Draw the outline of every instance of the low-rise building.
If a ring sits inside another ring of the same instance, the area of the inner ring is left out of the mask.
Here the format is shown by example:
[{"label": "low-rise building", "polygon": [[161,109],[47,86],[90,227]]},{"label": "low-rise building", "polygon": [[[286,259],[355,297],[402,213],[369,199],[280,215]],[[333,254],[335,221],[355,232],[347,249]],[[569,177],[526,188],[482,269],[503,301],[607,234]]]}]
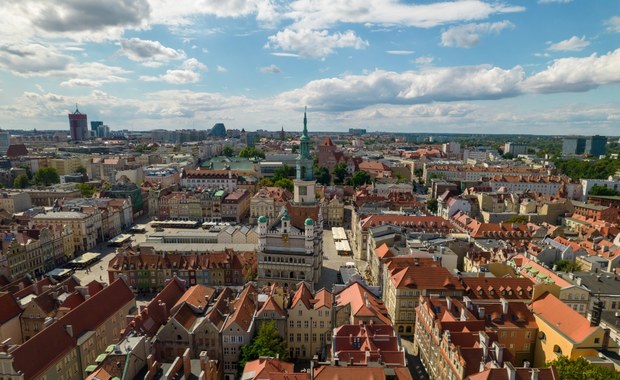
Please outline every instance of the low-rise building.
[{"label": "low-rise building", "polygon": [[30,221],[30,227],[39,228],[51,226],[60,231],[64,226],[68,226],[72,230],[74,245],[76,252],[84,252],[91,249],[104,240],[104,234],[102,226],[102,217],[101,213],[97,208],[88,213],[76,211],[56,211],[44,213],[40,213],[32,217]]},{"label": "low-rise building", "polygon": [[290,357],[298,359],[310,359],[315,355],[319,355],[319,357],[325,357],[331,342],[333,303],[333,297],[332,293],[324,289],[313,294],[313,293],[306,282],[300,282],[292,300],[288,313],[288,345],[290,352]]},{"label": "low-rise building", "polygon": [[32,207],[31,199],[29,194],[25,192],[0,191],[0,208],[11,214],[24,211]]},{"label": "low-rise building", "polygon": [[278,187],[263,187],[253,196],[250,202],[250,223],[256,223],[259,216],[264,216],[269,220],[274,220],[281,210],[289,201],[293,199],[293,195],[288,190]]},{"label": "low-rise building", "polygon": [[223,221],[231,221],[239,223],[248,215],[250,208],[250,202],[252,197],[249,191],[242,189],[238,189],[226,195],[221,202],[221,217]]}]

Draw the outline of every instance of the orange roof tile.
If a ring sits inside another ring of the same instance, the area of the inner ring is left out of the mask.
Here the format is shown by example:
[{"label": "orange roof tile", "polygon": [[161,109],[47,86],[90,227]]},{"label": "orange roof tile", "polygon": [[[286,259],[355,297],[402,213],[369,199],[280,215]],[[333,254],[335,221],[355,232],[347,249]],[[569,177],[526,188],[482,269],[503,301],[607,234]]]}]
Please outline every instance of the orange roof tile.
[{"label": "orange roof tile", "polygon": [[584,317],[550,293],[545,293],[543,296],[532,302],[530,306],[535,315],[542,319],[551,327],[576,343],[580,343],[600,328],[595,326],[590,326],[590,322]]}]

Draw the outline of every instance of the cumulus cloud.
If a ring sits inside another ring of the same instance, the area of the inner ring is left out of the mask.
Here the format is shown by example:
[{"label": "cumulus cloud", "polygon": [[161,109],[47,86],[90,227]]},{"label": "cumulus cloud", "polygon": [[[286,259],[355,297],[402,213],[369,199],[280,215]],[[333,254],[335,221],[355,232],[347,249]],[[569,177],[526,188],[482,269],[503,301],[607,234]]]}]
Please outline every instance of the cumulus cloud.
[{"label": "cumulus cloud", "polygon": [[129,71],[117,66],[111,66],[96,62],[91,62],[89,63],[73,63],[67,66],[65,75],[68,79],[60,83],[61,86],[66,87],[99,87],[107,83],[111,83],[126,82],[128,79],[122,75],[130,73]]},{"label": "cumulus cloud", "polygon": [[167,70],[166,73],[156,76],[142,76],[138,79],[145,81],[161,81],[172,84],[184,84],[195,83],[200,80],[200,72],[208,70],[206,66],[193,57],[184,62],[178,69]]},{"label": "cumulus cloud", "polygon": [[225,67],[219,65],[216,67],[216,71],[220,73],[224,73],[228,71]]},{"label": "cumulus cloud", "polygon": [[179,60],[187,58],[185,52],[164,46],[158,41],[148,40],[144,40],[137,38],[133,38],[129,39],[120,39],[121,53],[123,54],[133,61],[141,62],[151,66],[157,66],[162,64],[171,60]]},{"label": "cumulus cloud", "polygon": [[433,57],[429,56],[422,56],[415,59],[414,62],[415,63],[419,65],[429,65],[433,63],[434,59]]},{"label": "cumulus cloud", "polygon": [[25,76],[46,75],[63,70],[74,60],[71,57],[63,54],[54,47],[32,43],[30,44],[0,44],[0,67],[17,75]]},{"label": "cumulus cloud", "polygon": [[601,56],[594,54],[587,57],[580,58],[574,57],[564,58],[555,60],[552,65],[528,78],[524,83],[524,87],[527,91],[544,93],[563,92],[586,91],[604,85],[616,83],[620,83],[620,49],[618,49]]},{"label": "cumulus cloud", "polygon": [[576,36],[572,36],[571,38],[555,43],[551,43],[548,49],[554,51],[580,51],[591,44],[584,36],[580,38]]},{"label": "cumulus cloud", "polygon": [[503,30],[509,28],[514,28],[514,24],[506,20],[498,22],[490,23],[481,23],[477,24],[473,23],[451,27],[449,28],[441,34],[441,45],[445,47],[455,47],[470,48],[475,46],[479,43],[480,39],[483,35],[493,34],[497,34]]},{"label": "cumulus cloud", "polygon": [[509,70],[484,65],[478,66],[443,68],[429,68],[418,71],[408,71],[400,73],[389,71],[378,70],[365,75],[348,75],[338,78],[331,78],[312,81],[302,88],[280,94],[279,102],[291,104],[308,104],[317,109],[333,111],[341,111],[362,108],[372,104],[421,104],[435,102],[446,102],[462,100],[471,100],[494,99],[516,96],[520,93],[519,86],[524,76],[524,70],[518,66]]},{"label": "cumulus cloud", "polygon": [[269,66],[263,67],[258,70],[263,73],[277,74],[281,72],[280,68],[274,64],[272,64]]},{"label": "cumulus cloud", "polygon": [[408,50],[387,50],[386,53],[392,55],[411,55],[415,53],[414,51]]},{"label": "cumulus cloud", "polygon": [[255,14],[257,20],[267,25],[273,25],[281,16],[280,8],[275,0],[237,0],[221,1],[201,0],[189,2],[185,2],[180,7],[178,0],[149,0],[152,7],[152,22],[170,25],[185,25],[190,23],[190,19],[197,15],[212,15],[218,17],[241,17]]},{"label": "cumulus cloud", "polygon": [[519,6],[513,6],[500,2],[487,2],[479,0],[451,1],[446,1],[427,4],[409,4],[395,0],[375,0],[371,1],[353,0],[334,1],[328,0],[309,1],[305,0],[295,0],[289,6],[289,10],[283,15],[287,18],[294,20],[294,28],[299,29],[323,29],[339,23],[351,23],[375,25],[420,27],[427,28],[463,21],[471,21],[485,19],[493,15],[523,11],[526,8]]},{"label": "cumulus cloud", "polygon": [[607,29],[610,31],[615,32],[619,32],[620,34],[620,16],[614,16],[609,19],[605,21],[605,25],[607,25]]},{"label": "cumulus cloud", "polygon": [[352,31],[338,32],[331,34],[326,30],[319,31],[306,29],[296,30],[287,28],[268,38],[268,43],[266,47],[274,49],[279,49],[298,52],[300,56],[308,58],[322,59],[333,52],[336,48],[347,48],[362,49],[368,46],[368,42],[361,39]]},{"label": "cumulus cloud", "polygon": [[400,72],[378,70],[362,75],[348,75],[311,81],[301,88],[280,94],[277,100],[278,104],[292,106],[299,104],[307,104],[315,109],[330,112],[339,112],[362,109],[371,105],[382,104],[400,105],[427,104],[435,102],[446,102],[484,100],[508,98],[530,93],[545,93],[586,91],[603,85],[620,83],[620,48],[603,56],[593,55],[583,58],[565,58],[556,60],[544,70],[527,78],[523,67],[517,66],[509,70],[488,65],[453,67],[444,67],[422,66],[421,70]]}]

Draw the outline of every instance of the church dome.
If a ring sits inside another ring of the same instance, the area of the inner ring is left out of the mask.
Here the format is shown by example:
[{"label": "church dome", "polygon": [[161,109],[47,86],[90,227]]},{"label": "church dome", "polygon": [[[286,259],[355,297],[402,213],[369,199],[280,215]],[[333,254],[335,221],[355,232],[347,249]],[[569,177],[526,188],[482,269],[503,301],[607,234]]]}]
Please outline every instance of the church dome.
[{"label": "church dome", "polygon": [[267,222],[267,218],[264,216],[259,216],[258,221],[260,223],[265,223]]},{"label": "church dome", "polygon": [[309,226],[313,225],[314,223],[314,222],[311,218],[307,218],[304,223],[304,225]]}]

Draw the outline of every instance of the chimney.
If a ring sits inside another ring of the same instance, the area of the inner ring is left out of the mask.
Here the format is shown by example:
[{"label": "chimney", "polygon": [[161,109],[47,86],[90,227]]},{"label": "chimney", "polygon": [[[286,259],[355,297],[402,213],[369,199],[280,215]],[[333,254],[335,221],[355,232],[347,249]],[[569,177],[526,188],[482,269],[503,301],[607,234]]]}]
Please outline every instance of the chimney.
[{"label": "chimney", "polygon": [[576,282],[578,286],[581,286],[582,284],[582,279],[581,277],[577,277]]},{"label": "chimney", "polygon": [[167,321],[169,316],[168,314],[168,310],[167,306],[164,302],[160,300],[158,306],[159,306],[162,313],[162,315],[165,321]]},{"label": "chimney", "polygon": [[462,299],[465,305],[468,310],[472,310],[472,302],[470,298],[464,295]]},{"label": "chimney", "polygon": [[200,367],[201,369],[206,371],[207,367],[208,360],[207,351],[201,351],[199,355],[200,365]]},{"label": "chimney", "polygon": [[446,340],[449,345],[451,342],[451,332],[448,330],[446,330],[444,334],[445,334]]},{"label": "chimney", "polygon": [[505,362],[504,365],[505,370],[506,368],[507,374],[507,380],[515,380],[516,376],[516,371],[512,363],[510,362]]},{"label": "chimney", "polygon": [[333,359],[334,359],[334,366],[337,367],[339,366],[339,358],[336,354]]},{"label": "chimney", "polygon": [[532,368],[531,376],[531,380],[538,380],[539,369],[537,368]]},{"label": "chimney", "polygon": [[502,307],[502,313],[503,315],[507,315],[508,311],[508,301],[504,298],[500,298],[500,300]]},{"label": "chimney", "polygon": [[484,320],[485,316],[485,308],[483,307],[478,307],[478,314],[480,319],[483,320]]},{"label": "chimney", "polygon": [[498,365],[501,365],[503,361],[503,346],[496,342],[494,342],[492,346],[494,350],[495,356],[496,362],[497,360]]},{"label": "chimney", "polygon": [[465,321],[467,320],[466,309],[467,308],[461,308],[460,319],[460,321]]},{"label": "chimney", "polygon": [[183,362],[183,370],[184,378],[188,380],[191,373],[191,363],[190,352],[190,348],[186,348],[186,349],[183,354],[182,358]]},{"label": "chimney", "polygon": [[72,325],[65,325],[65,328],[68,335],[72,337],[74,336],[73,328]]},{"label": "chimney", "polygon": [[451,298],[448,296],[446,296],[446,307],[449,313],[451,313],[452,305]]}]

